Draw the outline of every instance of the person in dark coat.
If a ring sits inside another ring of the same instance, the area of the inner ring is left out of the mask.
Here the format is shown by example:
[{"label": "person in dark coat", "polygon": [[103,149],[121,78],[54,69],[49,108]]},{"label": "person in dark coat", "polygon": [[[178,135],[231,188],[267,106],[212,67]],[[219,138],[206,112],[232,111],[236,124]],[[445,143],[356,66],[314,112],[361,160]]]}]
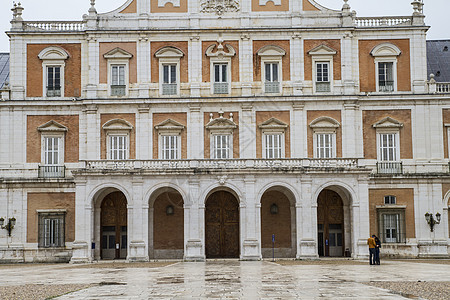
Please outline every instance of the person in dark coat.
[{"label": "person in dark coat", "polygon": [[380,254],[381,242],[379,238],[375,235],[374,237],[376,246],[375,247],[375,256],[374,263],[378,265],[380,265]]}]

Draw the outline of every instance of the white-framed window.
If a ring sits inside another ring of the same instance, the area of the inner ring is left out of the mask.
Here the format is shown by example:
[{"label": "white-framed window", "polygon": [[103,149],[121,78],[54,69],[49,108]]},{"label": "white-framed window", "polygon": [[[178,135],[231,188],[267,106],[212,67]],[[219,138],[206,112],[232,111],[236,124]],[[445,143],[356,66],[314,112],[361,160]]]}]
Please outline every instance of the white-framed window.
[{"label": "white-framed window", "polygon": [[214,94],[231,94],[231,58],[236,55],[236,51],[231,45],[227,44],[223,45],[224,41],[220,39],[218,41],[218,45],[214,44],[210,45],[206,50],[206,55],[210,61],[210,71],[211,93]]},{"label": "white-framed window", "polygon": [[55,46],[51,46],[44,49],[39,53],[38,57],[42,60],[43,76],[43,85],[44,97],[52,98],[55,97],[64,97],[64,78],[65,62],[69,57],[68,53],[64,49],[60,47]]},{"label": "white-framed window", "polygon": [[180,62],[184,54],[180,49],[174,47],[168,46],[160,49],[155,53],[155,57],[159,60],[160,78],[160,94],[164,96],[168,96],[179,95],[180,87]]},{"label": "white-framed window", "polygon": [[398,133],[378,133],[378,142],[379,160],[388,162],[397,161],[399,160],[399,142]]},{"label": "white-framed window", "polygon": [[333,59],[335,54],[336,56],[337,51],[323,44],[314,48],[308,52],[312,59],[312,68],[313,72],[312,76],[313,80],[313,88],[315,93],[327,93],[332,92],[333,88]]},{"label": "white-framed window", "polygon": [[58,247],[65,247],[65,212],[40,212],[38,219],[38,241],[39,247],[45,248]]},{"label": "white-framed window", "polygon": [[383,208],[378,210],[378,215],[379,231],[380,237],[382,242],[387,243],[402,243],[406,242],[406,236],[405,227],[406,229],[405,220],[405,208]]},{"label": "white-framed window", "polygon": [[182,144],[181,140],[181,136],[183,129],[184,131],[185,126],[176,121],[168,119],[155,126],[156,131],[157,130],[159,138],[159,145],[158,158],[161,159],[168,160],[181,159]]},{"label": "white-framed window", "polygon": [[278,46],[274,45],[268,45],[263,47],[256,52],[261,59],[261,70],[263,85],[263,89],[264,93],[281,93],[282,71],[282,59],[286,52],[285,50]]},{"label": "white-framed window", "polygon": [[262,133],[262,150],[263,158],[270,159],[277,159],[285,157],[285,132],[288,126],[289,125],[275,118],[271,118],[259,125]]},{"label": "white-framed window", "polygon": [[120,97],[128,95],[129,81],[129,61],[133,56],[132,54],[120,48],[116,48],[111,50],[102,56],[107,60],[108,72],[108,86],[109,94],[112,96]]},{"label": "white-framed window", "polygon": [[448,158],[450,158],[450,124],[448,123],[444,124],[445,128],[446,126],[447,136],[447,140],[448,154]]},{"label": "white-framed window", "polygon": [[331,158],[336,158],[337,145],[336,144],[336,133],[341,124],[338,121],[330,117],[323,116],[315,119],[311,122],[309,126],[313,131],[313,154],[314,158],[326,159]]},{"label": "white-framed window", "polygon": [[393,44],[389,43],[381,43],[372,49],[371,54],[374,58],[375,67],[376,75],[376,91],[384,93],[387,92],[393,92],[397,91],[397,61],[398,57],[401,53],[401,51],[398,47]]},{"label": "white-framed window", "polygon": [[232,146],[231,135],[214,135],[213,133],[212,138],[212,151],[213,155],[212,157],[216,159],[229,159],[232,149],[231,151]]},{"label": "white-framed window", "polygon": [[128,155],[129,151],[128,148],[129,143],[128,139],[128,135],[110,134],[108,134],[108,146],[109,152],[108,159],[117,160],[124,160],[128,159]]},{"label": "white-framed window", "polygon": [[167,160],[171,160],[180,159],[180,144],[181,144],[179,135],[160,135],[161,145],[161,159]]},{"label": "white-framed window", "polygon": [[284,156],[283,152],[284,148],[283,142],[284,140],[284,133],[266,133],[268,134],[264,134],[264,145],[263,145],[265,152],[265,158],[270,159],[274,159],[283,158]]},{"label": "white-framed window", "polygon": [[133,128],[132,124],[126,120],[120,119],[113,119],[104,123],[102,127],[105,132],[106,136],[106,158],[110,160],[124,160],[129,159],[130,155],[130,135]]},{"label": "white-framed window", "polygon": [[220,110],[218,118],[214,118],[214,114],[210,112],[210,119],[207,125],[206,124],[206,128],[210,133],[210,157],[216,159],[228,159],[233,158],[233,132],[237,127],[236,123],[234,123],[233,117],[233,113],[229,113],[229,118],[224,118],[224,112]]},{"label": "white-framed window", "polygon": [[53,136],[47,135],[43,135],[42,139],[43,141],[43,150],[44,160],[43,158],[44,165],[50,166],[55,165],[59,165],[62,163],[63,159],[62,160],[63,154],[63,142],[62,144],[63,137],[59,135]]},{"label": "white-framed window", "polygon": [[396,205],[396,196],[390,195],[386,195],[388,196],[384,196],[384,204],[387,205]]}]

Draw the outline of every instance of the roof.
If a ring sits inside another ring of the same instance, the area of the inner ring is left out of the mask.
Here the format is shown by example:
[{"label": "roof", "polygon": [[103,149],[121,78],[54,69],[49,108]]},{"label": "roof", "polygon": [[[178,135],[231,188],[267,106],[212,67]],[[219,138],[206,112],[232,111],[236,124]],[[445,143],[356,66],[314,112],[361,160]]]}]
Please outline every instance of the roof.
[{"label": "roof", "polygon": [[4,84],[7,82],[9,82],[9,53],[0,53],[0,89],[3,88]]},{"label": "roof", "polygon": [[431,73],[435,75],[435,80],[438,82],[450,82],[450,40],[431,40],[427,42],[427,73],[428,77]]}]

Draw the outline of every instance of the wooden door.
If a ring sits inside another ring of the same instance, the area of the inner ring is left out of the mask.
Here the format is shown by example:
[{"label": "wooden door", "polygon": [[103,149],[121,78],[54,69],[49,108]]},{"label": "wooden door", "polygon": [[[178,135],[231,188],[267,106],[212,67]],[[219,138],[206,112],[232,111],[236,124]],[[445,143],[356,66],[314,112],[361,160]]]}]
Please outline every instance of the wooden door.
[{"label": "wooden door", "polygon": [[104,199],[101,206],[101,259],[125,259],[127,254],[127,204],[125,196],[122,192],[114,192],[107,195]]},{"label": "wooden door", "polygon": [[318,241],[319,247],[318,251],[320,256],[343,256],[344,252],[344,224],[343,203],[341,197],[336,192],[329,190],[324,190],[319,194],[318,201],[317,216],[318,228]]},{"label": "wooden door", "polygon": [[206,203],[205,218],[205,230],[206,258],[239,258],[239,205],[237,200],[230,192],[220,191],[212,194],[208,199]]}]

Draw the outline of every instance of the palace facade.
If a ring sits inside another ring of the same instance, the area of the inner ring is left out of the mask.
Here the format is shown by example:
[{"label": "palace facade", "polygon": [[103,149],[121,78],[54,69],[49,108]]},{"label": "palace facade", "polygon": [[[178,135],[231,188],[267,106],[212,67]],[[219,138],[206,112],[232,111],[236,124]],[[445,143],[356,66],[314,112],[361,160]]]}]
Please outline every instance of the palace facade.
[{"label": "palace facade", "polygon": [[422,1],[412,1],[413,15],[401,17],[358,17],[345,0],[341,10],[330,10],[311,0],[129,0],[113,12],[98,14],[93,1],[82,21],[24,21],[21,4],[13,6],[10,36],[9,74],[0,90],[0,262],[88,262],[101,259],[126,259],[131,262],[173,258],[196,262],[210,258],[238,258],[244,260],[258,260],[272,255],[272,247],[276,257],[311,259],[326,256],[368,257],[367,237],[374,233],[382,239],[382,255],[398,257],[450,257],[449,217],[450,180],[449,159],[450,109],[450,84],[427,72],[427,44]]}]

